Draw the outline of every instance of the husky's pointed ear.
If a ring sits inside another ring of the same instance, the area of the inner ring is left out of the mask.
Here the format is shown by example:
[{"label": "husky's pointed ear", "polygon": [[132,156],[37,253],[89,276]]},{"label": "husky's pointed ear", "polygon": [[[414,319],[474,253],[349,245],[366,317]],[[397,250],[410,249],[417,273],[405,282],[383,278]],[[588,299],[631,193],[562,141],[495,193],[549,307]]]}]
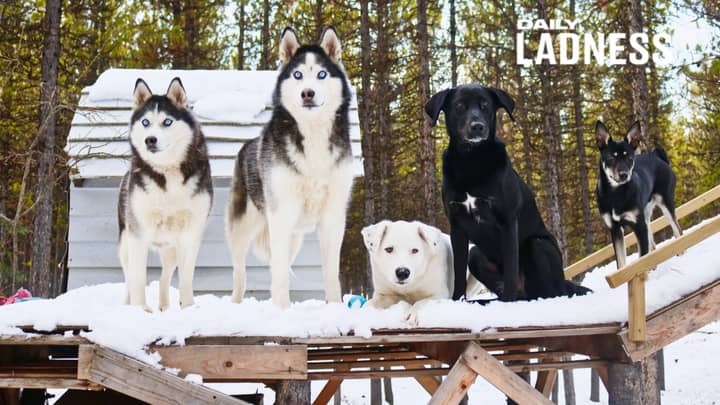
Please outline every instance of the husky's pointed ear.
[{"label": "husky's pointed ear", "polygon": [[443,236],[442,232],[438,229],[434,227],[427,225],[423,223],[417,222],[418,228],[418,234],[421,239],[429,245],[430,252],[434,254],[438,252],[442,249],[442,240]]},{"label": "husky's pointed ear", "polygon": [[143,105],[152,95],[152,92],[147,84],[142,78],[138,78],[135,85],[133,94],[134,104],[134,108],[136,109]]},{"label": "husky's pointed ear", "polygon": [[602,149],[607,146],[608,143],[611,139],[611,137],[608,130],[601,120],[598,120],[596,123],[595,131],[597,147],[600,149]]},{"label": "husky's pointed ear", "polygon": [[430,118],[431,126],[435,126],[439,117],[440,112],[444,110],[446,101],[455,89],[446,89],[439,92],[432,96],[430,100],[425,104],[425,111]]},{"label": "husky's pointed ear", "polygon": [[639,121],[635,121],[628,131],[625,138],[628,143],[634,148],[632,149],[637,149],[642,143],[642,135],[640,123]]},{"label": "husky's pointed ear", "polygon": [[503,90],[495,88],[487,88],[495,97],[498,104],[498,108],[503,108],[508,114],[511,120],[515,121],[513,114],[515,103],[511,96]]},{"label": "husky's pointed ear", "polygon": [[319,43],[321,48],[325,51],[329,58],[335,63],[340,63],[342,50],[342,46],[336,31],[333,26],[328,26],[323,32],[320,37]]},{"label": "husky's pointed ear", "polygon": [[384,220],[372,225],[367,226],[362,229],[361,233],[363,237],[364,243],[368,252],[372,253],[378,249],[387,231],[390,221]]},{"label": "husky's pointed ear", "polygon": [[279,50],[279,56],[280,62],[282,65],[286,65],[300,47],[300,44],[295,32],[291,27],[286,27],[283,31],[280,41]]},{"label": "husky's pointed ear", "polygon": [[188,102],[187,95],[181,81],[179,77],[175,77],[171,82],[167,90],[166,95],[176,106],[183,108],[187,108]]}]

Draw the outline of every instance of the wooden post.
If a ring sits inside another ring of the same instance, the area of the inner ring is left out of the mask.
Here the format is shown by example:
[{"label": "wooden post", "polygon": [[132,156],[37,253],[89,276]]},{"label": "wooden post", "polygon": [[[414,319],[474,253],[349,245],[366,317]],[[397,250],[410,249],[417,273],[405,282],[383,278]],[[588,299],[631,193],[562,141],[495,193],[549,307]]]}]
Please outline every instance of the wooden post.
[{"label": "wooden post", "polygon": [[311,403],[311,398],[310,381],[293,381],[287,380],[285,381],[279,381],[276,386],[276,398],[275,403],[281,405],[305,405]]},{"label": "wooden post", "polygon": [[657,364],[654,356],[643,361],[630,364],[620,363],[610,363],[608,366],[608,385],[609,405],[660,405],[660,396],[657,384]]},{"label": "wooden post", "polygon": [[645,284],[646,274],[640,274],[631,279],[628,286],[628,320],[629,340],[636,342],[641,342],[645,340],[646,334],[645,295]]},{"label": "wooden post", "polygon": [[471,342],[455,364],[445,380],[430,401],[430,405],[449,404],[457,404],[465,394],[477,375],[481,376],[516,402],[520,404],[552,405],[550,401],[507,367],[501,363],[475,342]]}]

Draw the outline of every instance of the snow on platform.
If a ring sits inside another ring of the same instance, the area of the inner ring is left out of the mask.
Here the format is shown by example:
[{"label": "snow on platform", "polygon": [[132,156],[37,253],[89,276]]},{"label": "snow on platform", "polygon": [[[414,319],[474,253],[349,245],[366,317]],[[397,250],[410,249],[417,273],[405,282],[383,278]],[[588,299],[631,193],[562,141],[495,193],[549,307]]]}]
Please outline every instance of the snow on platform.
[{"label": "snow on platform", "polygon": [[[174,306],[167,312],[146,313],[140,308],[121,305],[125,285],[118,283],[79,288],[51,300],[33,301],[0,307],[0,335],[14,335],[23,333],[17,326],[32,326],[39,331],[50,331],[61,325],[87,325],[91,331],[83,334],[85,338],[150,363],[156,363],[158,359],[148,355],[144,348],[153,342],[182,344],[190,336],[273,336],[296,337],[339,336],[352,332],[360,336],[371,336],[372,329],[430,327],[463,328],[476,332],[488,332],[501,327],[582,325],[627,321],[627,292],[625,286],[610,290],[603,277],[615,270],[615,263],[597,269],[587,276],[585,285],[595,290],[594,294],[582,297],[545,299],[536,301],[508,303],[498,302],[483,306],[445,300],[433,302],[419,309],[416,323],[407,322],[408,306],[400,304],[385,310],[366,308],[349,308],[342,304],[329,304],[315,300],[296,303],[286,310],[280,310],[268,302],[250,298],[239,304],[231,304],[229,296],[197,295],[195,306],[182,310],[177,307],[178,295],[176,290],[171,290],[171,302]],[[687,251],[684,255],[674,257],[649,274],[647,285],[647,314],[651,313],[720,278],[720,234],[716,234]],[[149,306],[157,308],[157,282],[147,288]]]}]

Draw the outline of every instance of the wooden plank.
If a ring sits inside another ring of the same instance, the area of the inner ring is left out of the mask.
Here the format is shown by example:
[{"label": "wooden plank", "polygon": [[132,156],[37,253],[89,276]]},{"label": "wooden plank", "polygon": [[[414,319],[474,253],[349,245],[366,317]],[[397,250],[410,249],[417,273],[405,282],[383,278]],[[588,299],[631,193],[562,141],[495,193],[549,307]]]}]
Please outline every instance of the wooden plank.
[{"label": "wooden plank", "polygon": [[0,346],[8,345],[47,346],[62,346],[66,345],[70,346],[89,343],[88,340],[80,336],[68,336],[52,334],[44,334],[42,335],[0,335]]},{"label": "wooden plank", "polygon": [[398,360],[405,359],[414,359],[420,356],[418,353],[405,351],[394,351],[390,352],[367,353],[335,354],[316,354],[309,352],[307,357],[311,361],[325,360],[346,361],[355,361],[363,359],[369,360],[390,359],[394,359]]},{"label": "wooden plank", "polygon": [[333,369],[342,366],[352,369],[360,368],[391,367],[402,366],[404,367],[412,365],[422,365],[441,366],[442,362],[432,359],[424,358],[416,358],[412,359],[389,359],[377,360],[355,361],[329,362],[312,362],[306,365],[309,370],[314,370]]},{"label": "wooden plank", "polygon": [[628,288],[628,320],[629,338],[633,341],[641,341],[645,340],[646,328],[646,317],[645,284],[646,274],[639,274],[630,280]]},{"label": "wooden plank", "polygon": [[465,361],[461,358],[451,368],[447,376],[437,389],[428,403],[430,405],[455,405],[460,403],[470,387],[474,382],[477,377],[478,373],[468,366]]},{"label": "wooden plank", "polygon": [[536,379],[535,389],[544,395],[544,396],[549,398],[552,393],[553,386],[556,382],[558,374],[557,369],[551,369],[538,372],[537,381]]},{"label": "wooden plank", "polygon": [[[516,402],[520,404],[541,404],[552,405],[550,401],[507,367],[503,365],[482,348],[477,342],[471,342],[458,361],[464,363],[476,373],[485,379]],[[460,388],[455,388],[454,392],[463,393],[468,389],[463,387],[465,383],[462,378],[458,381],[453,381],[449,376],[443,383],[438,391],[442,391],[445,384],[456,385],[460,385]],[[435,396],[431,402],[434,403]]]},{"label": "wooden plank", "polygon": [[39,389],[47,388],[68,389],[77,389],[98,390],[103,389],[103,387],[92,382],[75,378],[0,378],[0,387],[9,388],[16,388]]},{"label": "wooden plank", "polygon": [[155,346],[154,350],[162,356],[161,364],[165,367],[180,369],[183,375],[191,373],[202,375],[205,381],[227,381],[237,379],[246,379],[269,380],[275,379],[290,380],[305,380],[307,375],[307,348],[303,345],[255,345],[229,346],[213,345],[211,346]]},{"label": "wooden plank", "polygon": [[338,378],[330,378],[316,398],[313,402],[313,405],[326,405],[335,394],[339,388],[343,380],[344,379]]},{"label": "wooden plank", "polygon": [[[611,244],[609,244],[592,254],[567,267],[564,271],[565,279],[570,279],[584,272],[597,266],[607,260],[614,257],[614,250]],[[711,202],[720,199],[720,185],[719,185],[687,202],[676,209],[675,213],[678,220],[685,217]],[[670,225],[664,215],[651,223],[652,232],[656,232]],[[629,248],[637,243],[636,236],[632,232],[625,236],[625,247]]]},{"label": "wooden plank", "polygon": [[334,377],[346,379],[364,379],[387,378],[405,377],[428,376],[438,376],[447,374],[450,368],[442,367],[444,368],[426,368],[415,370],[410,369],[400,370],[382,370],[360,371],[349,371],[345,372],[341,371],[325,372],[308,372],[308,380],[327,380]]},{"label": "wooden plank", "polygon": [[691,232],[686,232],[680,237],[673,240],[631,263],[606,277],[606,279],[611,288],[615,288],[629,281],[634,277],[653,268],[663,262],[695,245],[720,231],[720,216],[709,220],[696,228]]},{"label": "wooden plank", "polygon": [[167,372],[155,368],[110,349],[91,345],[81,345],[79,351],[78,378],[91,381],[145,402],[161,405],[188,404],[220,404],[235,405],[247,403],[201,385],[191,383]]},{"label": "wooden plank", "polygon": [[682,305],[672,305],[670,309],[661,309],[647,320],[646,338],[644,342],[633,342],[629,336],[629,331],[626,329],[619,334],[626,352],[633,361],[639,361],[651,355],[667,345],[720,318],[720,283],[712,283],[711,288],[703,288],[699,294],[693,294],[690,299],[683,299]]},{"label": "wooden plank", "polygon": [[525,372],[542,370],[561,369],[592,368],[606,366],[608,361],[602,360],[577,360],[575,361],[549,362],[522,364],[515,364],[507,365],[506,367],[514,372]]},{"label": "wooden plank", "polygon": [[415,379],[428,394],[432,396],[437,391],[441,384],[439,377],[425,376],[414,376]]},{"label": "wooden plank", "polygon": [[[566,355],[571,354],[563,351],[537,351],[535,352],[524,352],[520,353],[500,354],[493,355],[497,360],[502,361],[528,360],[531,359],[540,359],[557,358]],[[487,351],[488,351],[486,347],[482,347]]]}]

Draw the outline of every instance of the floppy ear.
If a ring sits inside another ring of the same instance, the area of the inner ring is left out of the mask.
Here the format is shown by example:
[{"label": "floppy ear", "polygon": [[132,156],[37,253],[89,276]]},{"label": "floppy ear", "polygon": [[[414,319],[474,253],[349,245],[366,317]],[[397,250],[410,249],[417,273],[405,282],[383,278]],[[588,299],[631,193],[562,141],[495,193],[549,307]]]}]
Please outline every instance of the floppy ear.
[{"label": "floppy ear", "polygon": [[488,88],[495,96],[500,106],[505,109],[509,116],[512,121],[516,121],[515,120],[512,114],[514,110],[515,103],[511,96],[503,90],[495,88]]},{"label": "floppy ear", "polygon": [[611,139],[611,137],[608,130],[601,120],[596,121],[596,126],[595,130],[597,147],[600,149],[606,147],[608,143]]},{"label": "floppy ear", "polygon": [[326,53],[331,60],[335,63],[340,63],[341,57],[342,48],[341,43],[333,26],[328,26],[321,35],[320,40],[320,46]]},{"label": "floppy ear", "polygon": [[183,85],[179,77],[175,77],[171,82],[167,90],[166,95],[176,106],[183,108],[187,108],[188,103],[188,99]]},{"label": "floppy ear", "polygon": [[425,111],[431,120],[431,126],[435,126],[439,117],[440,111],[444,111],[444,108],[446,100],[452,93],[453,89],[446,89],[439,92],[432,96],[430,100],[426,103],[425,107]]},{"label": "floppy ear", "polygon": [[283,65],[287,64],[292,57],[299,48],[300,44],[296,35],[293,29],[287,26],[282,33],[279,48],[279,55],[280,63]]},{"label": "floppy ear", "polygon": [[441,231],[434,227],[427,225],[423,223],[417,222],[418,226],[418,233],[421,239],[427,243],[432,253],[437,253],[442,247],[442,240],[443,236]]},{"label": "floppy ear", "polygon": [[368,251],[368,252],[372,253],[378,249],[387,231],[387,228],[391,221],[384,220],[373,225],[369,225],[362,229],[361,233],[363,237],[364,243]]},{"label": "floppy ear", "polygon": [[636,121],[631,127],[628,132],[625,138],[628,143],[636,150],[642,143],[642,138],[641,127],[639,121]]},{"label": "floppy ear", "polygon": [[136,82],[133,94],[134,102],[134,108],[137,109],[143,104],[152,96],[152,92],[146,82],[142,79],[138,78]]}]

